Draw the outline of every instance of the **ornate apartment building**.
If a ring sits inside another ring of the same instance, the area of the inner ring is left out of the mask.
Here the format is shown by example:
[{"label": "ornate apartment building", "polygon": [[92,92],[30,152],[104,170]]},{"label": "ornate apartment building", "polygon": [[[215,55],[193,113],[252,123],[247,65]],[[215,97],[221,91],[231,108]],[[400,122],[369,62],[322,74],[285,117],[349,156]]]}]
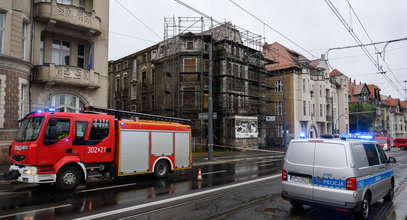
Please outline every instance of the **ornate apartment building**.
[{"label": "ornate apartment building", "polygon": [[277,144],[281,144],[284,130],[283,118],[284,108],[285,107],[287,122],[287,132],[289,139],[295,138],[299,138],[302,132],[307,137],[318,137],[322,134],[329,133],[346,133],[349,131],[348,108],[348,80],[346,76],[337,70],[330,72],[327,64],[323,57],[321,59],[309,60],[302,55],[276,42],[272,44],[265,44],[263,51],[265,57],[278,62],[265,67],[274,75],[268,79],[268,86],[276,88],[267,92],[267,97],[275,101],[269,104],[267,108],[271,109],[273,118],[275,121],[272,126],[272,131],[274,138],[273,142]]},{"label": "ornate apartment building", "polygon": [[83,105],[107,106],[108,43],[109,5],[108,0],[1,0],[0,5],[0,141],[11,141],[16,134],[19,119],[23,118],[26,114],[39,108],[55,107],[59,111],[76,112]]},{"label": "ornate apartment building", "polygon": [[[246,147],[254,147],[264,144],[265,130],[266,101],[265,92],[267,88],[265,79],[269,76],[264,66],[268,61],[261,56],[261,36],[239,29],[229,23],[222,24],[216,27],[202,28],[209,23],[201,18],[179,18],[180,24],[175,24],[174,20],[165,20],[165,27],[166,33],[162,42],[128,56],[109,62],[109,75],[110,85],[109,106],[113,108],[155,114],[192,119],[192,126],[194,142],[205,146],[207,131],[209,52],[209,44],[213,44],[213,100],[216,117],[214,121],[215,143],[224,145]],[[186,30],[178,29],[183,27],[190,27]],[[181,33],[173,35],[168,33]]]}]

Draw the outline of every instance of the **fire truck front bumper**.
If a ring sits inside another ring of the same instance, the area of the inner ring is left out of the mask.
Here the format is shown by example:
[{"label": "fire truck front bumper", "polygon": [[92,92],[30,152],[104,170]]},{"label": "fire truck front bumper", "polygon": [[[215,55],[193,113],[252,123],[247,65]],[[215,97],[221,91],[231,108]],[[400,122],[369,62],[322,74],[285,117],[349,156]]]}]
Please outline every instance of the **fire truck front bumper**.
[{"label": "fire truck front bumper", "polygon": [[38,174],[38,170],[35,166],[15,165],[11,165],[9,170],[6,174],[5,172],[4,178],[7,180],[16,180],[21,182],[30,183],[52,183],[56,181],[56,174]]}]

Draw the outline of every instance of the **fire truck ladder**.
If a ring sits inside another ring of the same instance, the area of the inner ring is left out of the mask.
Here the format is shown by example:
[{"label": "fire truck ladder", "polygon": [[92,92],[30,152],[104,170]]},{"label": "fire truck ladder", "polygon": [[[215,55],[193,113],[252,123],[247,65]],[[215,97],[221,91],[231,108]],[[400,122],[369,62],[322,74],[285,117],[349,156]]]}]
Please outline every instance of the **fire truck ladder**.
[{"label": "fire truck ladder", "polygon": [[163,116],[150,114],[134,112],[128,111],[111,109],[107,108],[92,106],[87,106],[83,108],[81,112],[86,113],[104,113],[115,116],[118,120],[121,120],[123,116],[124,117],[136,117],[140,119],[150,120],[163,121],[171,122],[184,123],[191,123],[191,119],[185,119],[173,117]]}]

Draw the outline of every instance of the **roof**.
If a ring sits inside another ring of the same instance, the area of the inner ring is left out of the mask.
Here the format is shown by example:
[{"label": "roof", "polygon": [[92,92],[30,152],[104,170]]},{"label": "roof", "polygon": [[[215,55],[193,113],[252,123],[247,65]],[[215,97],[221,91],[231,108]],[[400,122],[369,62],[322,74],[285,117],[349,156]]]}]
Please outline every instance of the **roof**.
[{"label": "roof", "polygon": [[352,95],[357,95],[361,94],[362,91],[366,84],[361,84],[357,85],[350,83],[348,87],[349,89],[349,94]]},{"label": "roof", "polygon": [[360,101],[354,96],[351,96],[349,102],[353,103],[358,102]]},{"label": "roof", "polygon": [[403,108],[407,108],[407,101],[400,101],[400,106]]},{"label": "roof", "polygon": [[367,86],[370,92],[369,96],[370,98],[374,98],[375,96],[375,90],[381,91],[381,90],[378,86],[373,84],[371,84],[367,85]]},{"label": "roof", "polygon": [[269,44],[266,43],[263,47],[263,53],[265,57],[271,60],[273,60],[277,62],[277,64],[273,64],[266,66],[267,71],[268,70],[273,70],[284,69],[292,67],[296,67],[300,68],[300,64],[303,63],[309,64],[310,62],[308,59],[299,53],[286,47],[282,45],[277,42],[273,42],[275,43]]},{"label": "roof", "polygon": [[336,76],[345,75],[339,71],[340,70],[335,69],[333,70],[328,74],[331,76]]},{"label": "roof", "polygon": [[399,105],[400,105],[400,99],[396,98],[392,99],[394,98],[389,98],[384,101],[386,103],[384,104],[391,107],[395,107]]}]

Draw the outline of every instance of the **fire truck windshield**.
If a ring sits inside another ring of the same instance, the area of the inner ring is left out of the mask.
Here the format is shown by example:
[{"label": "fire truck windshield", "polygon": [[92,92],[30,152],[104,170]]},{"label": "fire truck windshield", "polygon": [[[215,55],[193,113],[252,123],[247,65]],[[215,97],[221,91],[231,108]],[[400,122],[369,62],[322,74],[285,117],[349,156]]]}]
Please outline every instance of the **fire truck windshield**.
[{"label": "fire truck windshield", "polygon": [[16,141],[18,142],[31,141],[35,141],[38,137],[44,118],[45,117],[30,117],[23,120],[20,127],[18,132]]}]

